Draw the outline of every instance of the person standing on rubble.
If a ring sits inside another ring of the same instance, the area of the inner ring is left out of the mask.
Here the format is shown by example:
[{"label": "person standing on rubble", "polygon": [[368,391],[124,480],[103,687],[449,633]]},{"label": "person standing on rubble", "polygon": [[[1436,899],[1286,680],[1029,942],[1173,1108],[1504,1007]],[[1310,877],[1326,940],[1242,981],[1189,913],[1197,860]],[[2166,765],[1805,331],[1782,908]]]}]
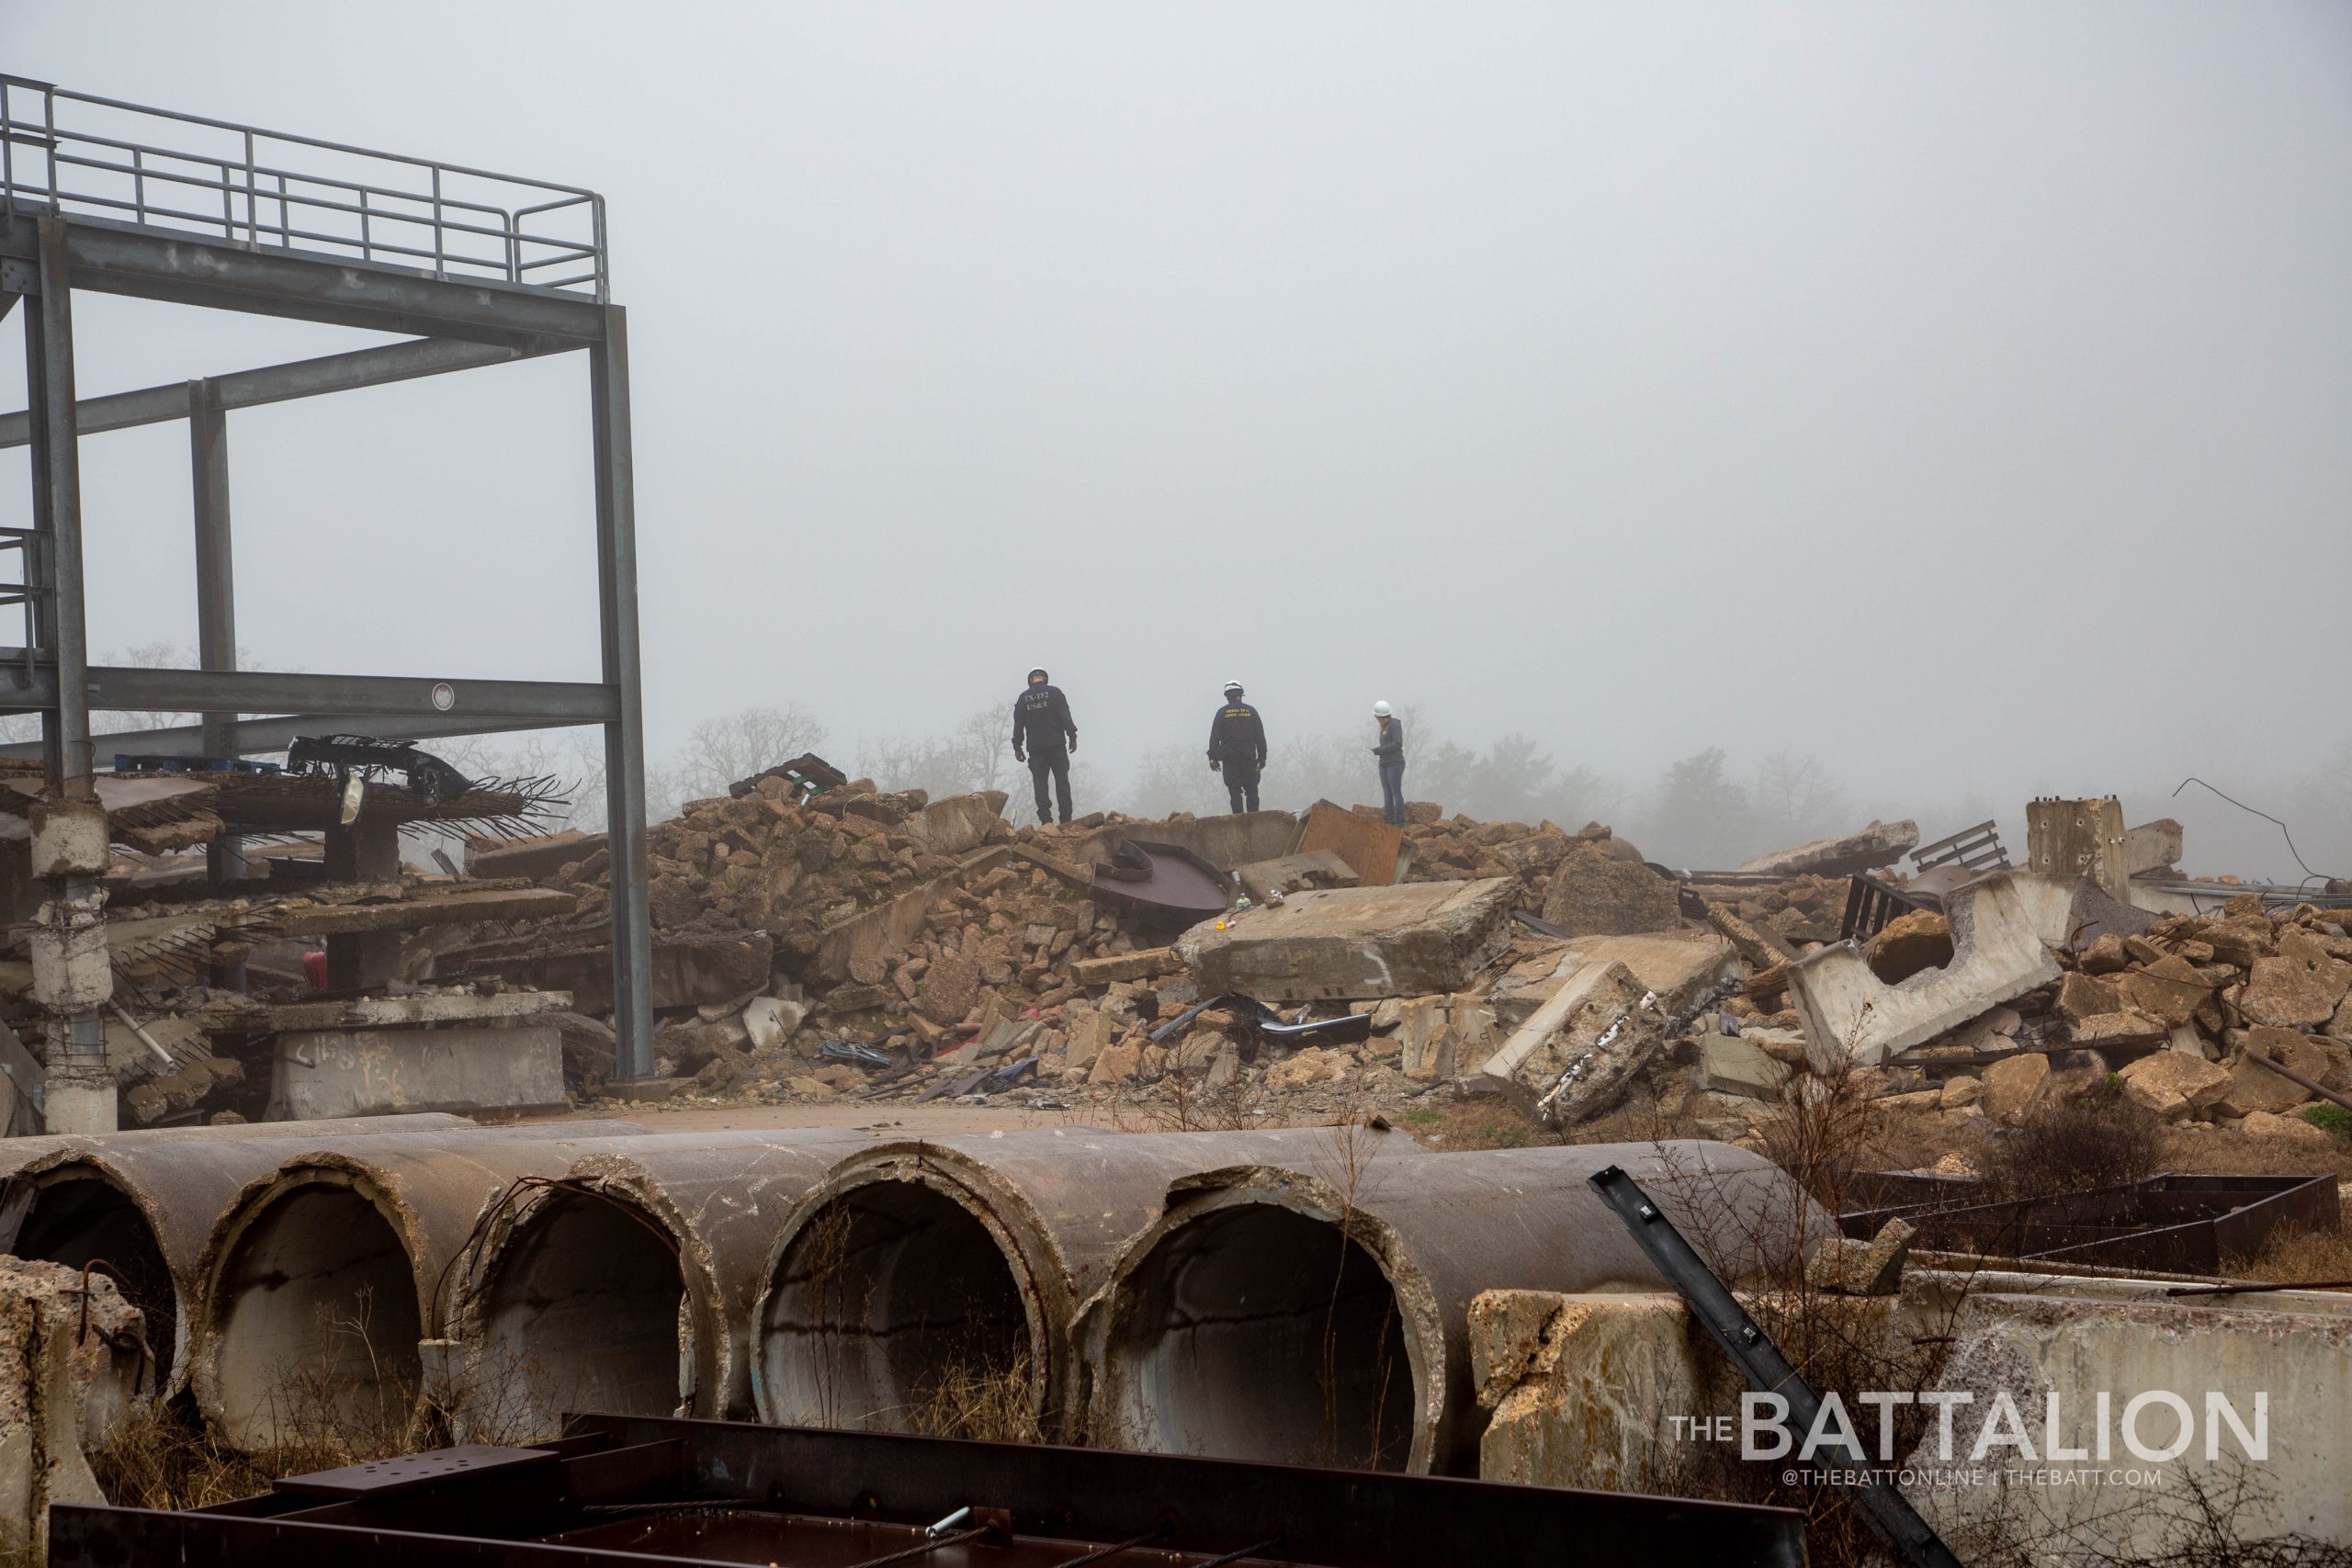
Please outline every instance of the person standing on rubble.
[{"label": "person standing on rubble", "polygon": [[1064,694],[1049,682],[1046,670],[1034,667],[1028,673],[1026,688],[1012,705],[1012,748],[1017,761],[1026,761],[1032,773],[1039,824],[1044,825],[1055,819],[1047,790],[1050,777],[1057,801],[1059,824],[1069,825],[1072,814],[1069,758],[1076,750],[1077,732]]},{"label": "person standing on rubble", "polygon": [[1407,821],[1402,780],[1406,766],[1403,745],[1403,727],[1388,702],[1376,701],[1372,708],[1375,718],[1375,743],[1374,747],[1383,795],[1383,819],[1391,825],[1403,826]]},{"label": "person standing on rubble", "polygon": [[1223,689],[1224,702],[1214,717],[1208,746],[1210,770],[1223,772],[1233,814],[1260,809],[1259,782],[1268,751],[1261,719],[1254,707],[1243,700],[1243,686],[1237,681],[1228,681]]}]

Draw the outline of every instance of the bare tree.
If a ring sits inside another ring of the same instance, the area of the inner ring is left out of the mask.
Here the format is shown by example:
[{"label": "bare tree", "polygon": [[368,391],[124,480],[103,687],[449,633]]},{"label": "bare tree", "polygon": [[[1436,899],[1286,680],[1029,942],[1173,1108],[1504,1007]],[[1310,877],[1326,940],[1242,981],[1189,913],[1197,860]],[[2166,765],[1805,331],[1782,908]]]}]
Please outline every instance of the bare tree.
[{"label": "bare tree", "polygon": [[723,796],[730,784],[822,745],[827,731],[815,716],[797,705],[753,707],[729,716],[707,720],[694,728],[674,764],[677,784],[689,799]]}]

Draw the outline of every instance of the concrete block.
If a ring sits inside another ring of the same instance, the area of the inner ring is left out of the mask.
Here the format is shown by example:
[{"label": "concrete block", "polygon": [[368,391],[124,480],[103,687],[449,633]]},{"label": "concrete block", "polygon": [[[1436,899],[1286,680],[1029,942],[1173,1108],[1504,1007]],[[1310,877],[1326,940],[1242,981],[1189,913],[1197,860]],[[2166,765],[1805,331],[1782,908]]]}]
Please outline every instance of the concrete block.
[{"label": "concrete block", "polygon": [[31,832],[31,875],[40,879],[104,875],[109,864],[110,836],[106,808],[96,800],[43,798],[33,801],[28,812]]},{"label": "concrete block", "polygon": [[902,953],[922,934],[929,913],[944,898],[975,876],[1002,863],[1010,852],[999,846],[973,853],[958,864],[957,869],[914,887],[887,902],[834,923],[821,932],[810,974],[820,982],[838,983],[851,979],[853,965],[863,961],[884,963]]},{"label": "concrete block", "polygon": [[1271,1002],[1420,996],[1462,990],[1510,942],[1510,911],[1518,889],[1516,879],[1478,880],[1302,892],[1279,906],[1255,908],[1223,921],[1207,921],[1185,932],[1173,948],[1193,972],[1203,994],[1234,990]]},{"label": "concrete block", "polygon": [[560,832],[507,840],[490,839],[469,840],[466,845],[464,863],[468,876],[481,878],[525,877],[536,881],[553,876],[566,864],[585,860],[607,847],[607,834],[571,829]]},{"label": "concrete block", "polygon": [[1656,1000],[1622,964],[1586,964],[1494,1053],[1478,1075],[1486,1088],[1504,1093],[1521,1112],[1550,1126],[1569,1125],[1606,1108],[1663,1043]]},{"label": "concrete block", "polygon": [[1640,863],[1620,859],[1601,845],[1581,845],[1565,856],[1552,872],[1543,908],[1543,919],[1574,937],[1663,931],[1679,928],[1681,919],[1675,886]]},{"label": "concrete block", "polygon": [[1070,981],[1080,986],[1107,986],[1122,982],[1148,979],[1181,970],[1184,964],[1171,948],[1159,947],[1074,961],[1069,966]]},{"label": "concrete block", "polygon": [[2183,830],[2180,822],[2167,818],[2161,818],[2126,830],[2124,851],[2127,874],[2135,875],[2176,866],[2184,852]]},{"label": "concrete block", "polygon": [[141,1369],[141,1315],[104,1275],[93,1273],[85,1295],[81,1270],[60,1264],[0,1258],[0,1560],[14,1562],[47,1562],[47,1512],[52,1503],[102,1505],[106,1499],[85,1455],[134,1404]]},{"label": "concrete block", "polygon": [[1526,980],[1515,976],[1496,987],[1489,1000],[1500,1022],[1513,1026],[1522,1022],[1556,992],[1570,974],[1589,964],[1615,962],[1623,964],[1645,987],[1657,995],[1661,1010],[1669,1018],[1686,1016],[1706,997],[1739,977],[1739,953],[1732,943],[1707,932],[1687,930],[1580,938],[1563,950],[1539,979]]},{"label": "concrete block", "polygon": [[1655,1491],[1688,1452],[1665,1416],[1708,1410],[1722,1395],[1711,1392],[1713,1348],[1694,1342],[1681,1299],[1664,1292],[1587,1296],[1498,1289],[1474,1297],[1468,1314],[1472,1379],[1480,1404],[1493,1413],[1480,1443],[1479,1475],[1486,1481],[1631,1492]]},{"label": "concrete block", "polygon": [[1005,791],[992,790],[948,797],[930,803],[906,818],[899,829],[930,852],[944,855],[962,855],[983,845],[1003,818],[1002,812],[1008,797]]},{"label": "concrete block", "polygon": [[1951,964],[1890,985],[1872,973],[1858,946],[1850,942],[1827,946],[1787,967],[1789,991],[1804,1027],[1814,1064],[1824,1075],[1876,1064],[1891,1054],[1927,1043],[2062,975],[2051,949],[2064,940],[2080,882],[2075,879],[2005,871],[1954,890],[1947,901],[1955,953]]},{"label": "concrete block", "polygon": [[41,905],[27,939],[34,999],[48,1010],[62,1014],[96,1009],[112,997],[113,985],[107,937],[103,914],[103,894],[94,894],[76,899],[56,899]]},{"label": "concrete block", "polygon": [[542,1108],[563,1104],[560,1031],[545,1025],[491,1028],[298,1032],[279,1036],[274,1064],[270,1114],[274,1120],[308,1120],[411,1111]]},{"label": "concrete block", "polygon": [[1740,1095],[1761,1100],[1776,1100],[1792,1069],[1757,1045],[1738,1037],[1709,1032],[1700,1036],[1698,1066],[1704,1088],[1711,1091]]},{"label": "concrete block", "polygon": [[2121,807],[2114,796],[2078,799],[2043,798],[2028,803],[2028,869],[2040,874],[2088,879],[2115,899],[2131,897],[2130,874]]},{"label": "concrete block", "polygon": [[2153,1053],[2121,1068],[2120,1075],[2127,1099],[2167,1121],[2182,1121],[2211,1107],[2227,1091],[2233,1080],[2231,1073],[2199,1055],[2172,1048]]}]

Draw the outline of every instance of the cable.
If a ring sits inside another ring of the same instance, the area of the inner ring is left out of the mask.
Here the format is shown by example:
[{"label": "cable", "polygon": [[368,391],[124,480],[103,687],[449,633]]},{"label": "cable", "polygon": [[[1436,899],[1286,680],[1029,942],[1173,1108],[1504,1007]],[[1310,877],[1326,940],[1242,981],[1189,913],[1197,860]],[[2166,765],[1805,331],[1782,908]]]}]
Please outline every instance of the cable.
[{"label": "cable", "polygon": [[2230,804],[2278,826],[2291,855],[2305,874],[2305,882],[2330,880],[2309,866],[2294,845],[2287,825],[2280,819],[2235,799],[2200,778],[2189,776],[2171,793],[2174,799],[2190,784],[2199,784]]}]

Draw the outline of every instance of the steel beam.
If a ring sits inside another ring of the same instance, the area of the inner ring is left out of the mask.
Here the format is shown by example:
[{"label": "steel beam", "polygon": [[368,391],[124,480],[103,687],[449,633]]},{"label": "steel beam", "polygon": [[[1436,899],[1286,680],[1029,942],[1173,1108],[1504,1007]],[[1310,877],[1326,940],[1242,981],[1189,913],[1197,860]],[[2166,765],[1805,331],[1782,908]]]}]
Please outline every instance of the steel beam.
[{"label": "steel beam", "polygon": [[[221,748],[210,750],[205,726],[190,725],[94,735],[93,754],[102,765],[119,755],[143,757],[201,755],[248,756],[283,751],[300,736],[356,729],[381,738],[406,740],[567,728],[582,721],[558,719],[522,720],[496,716],[435,715],[430,721],[401,714],[306,714],[244,719],[230,724]],[[39,759],[41,754],[40,741],[0,745],[0,759]]]},{"label": "steel beam", "polygon": [[[224,412],[504,363],[582,346],[567,340],[541,340],[527,347],[512,347],[447,339],[425,338],[227,374],[207,380]],[[186,418],[188,409],[186,384],[175,383],[82,400],[77,409],[77,428],[85,435]],[[25,445],[30,438],[29,412],[0,414],[0,449]]]},{"label": "steel beam", "polygon": [[[541,336],[587,343],[602,337],[605,308],[591,298],[480,279],[439,279],[420,272],[278,249],[257,250],[183,232],[156,231],[76,216],[71,220],[41,219],[65,227],[76,287],[176,303],[321,321],[408,335],[460,338],[521,348]],[[21,223],[0,232],[0,254],[24,254]]]},{"label": "steel beam", "polygon": [[633,499],[633,470],[625,310],[607,305],[602,338],[590,351],[603,673],[616,708],[605,727],[613,959],[613,989],[617,1076],[623,1079],[649,1077],[652,1072],[652,946],[650,931]]},{"label": "steel beam", "polygon": [[[184,389],[190,437],[199,662],[206,671],[233,671],[237,664],[233,562],[225,416],[216,382],[191,381]],[[235,880],[243,875],[243,859],[237,839],[224,835],[207,846],[208,874],[215,881]],[[228,755],[235,715],[208,715],[199,726],[203,756]]]},{"label": "steel beam", "polygon": [[[93,666],[86,673],[87,704],[108,711],[152,711],[229,714],[305,712],[324,716],[432,721],[449,716],[498,719],[505,728],[614,722],[619,707],[611,688],[600,682],[483,681],[442,682],[423,678]],[[37,662],[28,680],[17,670],[6,672],[17,684],[0,679],[0,711],[39,711],[57,706],[61,684],[56,665]],[[435,702],[435,693],[446,689],[447,706]]]}]

